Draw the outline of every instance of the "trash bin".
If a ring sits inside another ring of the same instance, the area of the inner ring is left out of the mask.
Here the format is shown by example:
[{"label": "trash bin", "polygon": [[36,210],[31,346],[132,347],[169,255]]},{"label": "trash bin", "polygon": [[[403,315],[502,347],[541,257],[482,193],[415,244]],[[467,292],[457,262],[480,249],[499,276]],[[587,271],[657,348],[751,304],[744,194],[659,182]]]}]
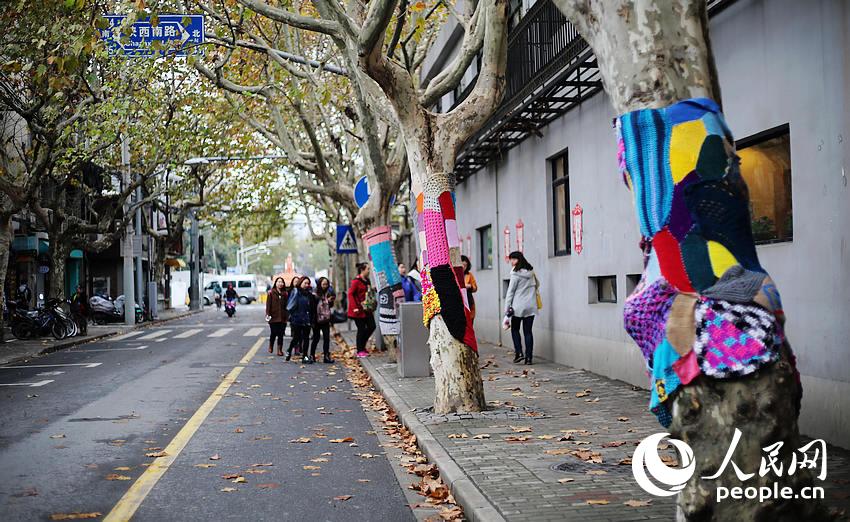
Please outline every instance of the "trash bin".
[{"label": "trash bin", "polygon": [[430,373],[430,351],[428,345],[429,330],[423,325],[423,308],[421,302],[400,303],[399,308],[401,328],[401,333],[398,338],[398,346],[399,350],[397,367],[400,377],[428,377]]}]

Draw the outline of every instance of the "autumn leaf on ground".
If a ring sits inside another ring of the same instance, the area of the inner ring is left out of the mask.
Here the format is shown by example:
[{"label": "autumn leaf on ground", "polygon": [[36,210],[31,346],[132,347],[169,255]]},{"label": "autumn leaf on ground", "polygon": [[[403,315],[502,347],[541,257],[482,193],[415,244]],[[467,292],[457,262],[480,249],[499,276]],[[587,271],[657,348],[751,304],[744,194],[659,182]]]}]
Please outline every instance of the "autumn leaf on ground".
[{"label": "autumn leaf on ground", "polygon": [[368,479],[357,479],[357,482],[363,483],[367,483],[371,481]]},{"label": "autumn leaf on ground", "polygon": [[320,466],[306,465],[305,465],[301,467],[305,470],[311,470],[309,471],[316,470],[320,470],[321,468]]},{"label": "autumn leaf on ground", "polygon": [[364,459],[370,459],[375,457],[375,455],[368,453],[363,453],[358,455]]},{"label": "autumn leaf on ground", "polygon": [[217,465],[215,464],[207,463],[203,463],[201,464],[195,464],[194,467],[201,468],[207,468],[214,467]]},{"label": "autumn leaf on ground", "polygon": [[261,484],[257,484],[256,487],[260,489],[275,489],[280,487],[280,483],[263,483]]},{"label": "autumn leaf on ground", "polygon": [[221,458],[219,454],[215,454],[211,456],[210,455],[209,460],[220,460],[220,458]]},{"label": "autumn leaf on ground", "polygon": [[628,422],[630,420],[629,417],[618,417],[617,420],[621,422]]},{"label": "autumn leaf on ground", "polygon": [[267,470],[261,469],[249,469],[245,471],[245,473],[250,474],[264,474],[268,472]]},{"label": "autumn leaf on ground", "polygon": [[572,482],[576,479],[572,478],[563,478],[558,480],[558,482],[562,484]]},{"label": "autumn leaf on ground", "polygon": [[62,433],[58,434],[50,435],[50,438],[53,439],[59,439],[64,438],[66,437],[64,433]]},{"label": "autumn leaf on ground", "polygon": [[352,442],[355,440],[351,437],[346,437],[344,438],[334,439],[330,439],[329,442],[332,443],[345,443]]},{"label": "autumn leaf on ground", "polygon": [[259,436],[254,438],[254,440],[271,440],[272,438],[271,436],[267,435],[262,435],[264,436]]},{"label": "autumn leaf on ground", "polygon": [[127,466],[120,466],[115,468],[114,467],[114,471],[127,471],[131,470],[131,468]]},{"label": "autumn leaf on ground", "polygon": [[515,433],[524,433],[531,432],[533,431],[531,427],[529,426],[509,426],[511,430]]},{"label": "autumn leaf on ground", "polygon": [[342,501],[346,501],[352,498],[352,495],[342,495],[338,496],[336,496],[335,495],[334,500]]},{"label": "autumn leaf on ground", "polygon": [[559,389],[554,392],[557,394],[566,394],[570,392],[568,390],[560,389]]},{"label": "autumn leaf on ground", "polygon": [[479,435],[475,435],[471,438],[478,440],[486,439],[490,439],[492,435],[488,434],[477,434]]},{"label": "autumn leaf on ground", "polygon": [[551,440],[557,437],[553,436],[555,435],[550,435],[546,434],[548,435],[541,435],[536,437],[537,439],[544,440]]},{"label": "autumn leaf on ground", "polygon": [[246,483],[247,481],[248,480],[241,476],[231,480],[231,482],[236,483]]},{"label": "autumn leaf on ground", "polygon": [[78,512],[73,513],[55,513],[50,516],[50,519],[55,521],[64,520],[68,520],[91,519],[98,518],[103,515],[99,512],[90,512],[86,513]]},{"label": "autumn leaf on ground", "polygon": [[578,392],[575,395],[575,397],[579,398],[584,397],[590,394],[591,393],[591,389],[585,389],[584,391]]},{"label": "autumn leaf on ground", "polygon": [[652,500],[643,501],[639,500],[628,500],[624,502],[624,505],[631,507],[645,507],[650,505],[652,501]]},{"label": "autumn leaf on ground", "polygon": [[452,433],[454,434],[449,434],[447,437],[450,439],[456,439],[460,438],[463,439],[468,438],[468,435],[464,433],[460,434]]},{"label": "autumn leaf on ground", "polygon": [[608,500],[600,499],[590,499],[585,502],[589,505],[606,505],[610,503]]},{"label": "autumn leaf on ground", "polygon": [[612,441],[614,442],[603,443],[602,446],[603,447],[607,448],[612,447],[618,447],[626,444],[626,442],[624,441]]},{"label": "autumn leaf on ground", "polygon": [[163,457],[169,455],[164,451],[158,451],[156,452],[146,453],[145,456],[147,457],[151,457],[156,458]]},{"label": "autumn leaf on ground", "polygon": [[267,463],[256,463],[251,465],[251,467],[266,467],[273,466],[273,463],[269,462]]},{"label": "autumn leaf on ground", "polygon": [[320,463],[329,462],[329,459],[321,457],[317,457],[319,458],[310,459],[310,461],[316,463]]},{"label": "autumn leaf on ground", "polygon": [[632,459],[629,457],[628,457],[621,459],[618,463],[618,465],[631,465],[632,463]]},{"label": "autumn leaf on ground", "polygon": [[233,431],[236,433],[244,433],[244,429],[240,427],[238,427]]},{"label": "autumn leaf on ground", "polygon": [[127,476],[113,473],[106,476],[106,480],[115,481],[125,481],[132,480],[132,477]]},{"label": "autumn leaf on ground", "polygon": [[591,475],[602,475],[607,474],[607,471],[603,470],[588,470],[586,473],[586,474]]},{"label": "autumn leaf on ground", "polygon": [[237,473],[233,473],[231,474],[227,474],[220,476],[224,479],[230,480],[233,479],[240,477],[241,477],[241,475]]},{"label": "autumn leaf on ground", "polygon": [[291,443],[310,443],[311,439],[307,437],[299,437],[299,438],[288,441]]},{"label": "autumn leaf on ground", "polygon": [[454,521],[463,519],[463,512],[462,508],[458,506],[450,507],[444,507],[439,513],[440,518],[447,521]]},{"label": "autumn leaf on ground", "polygon": [[223,492],[227,493],[237,491],[237,488],[231,487],[226,487],[219,490],[222,492]]},{"label": "autumn leaf on ground", "polygon": [[573,450],[566,448],[558,448],[556,449],[546,450],[545,453],[551,455],[563,455],[570,454]]}]

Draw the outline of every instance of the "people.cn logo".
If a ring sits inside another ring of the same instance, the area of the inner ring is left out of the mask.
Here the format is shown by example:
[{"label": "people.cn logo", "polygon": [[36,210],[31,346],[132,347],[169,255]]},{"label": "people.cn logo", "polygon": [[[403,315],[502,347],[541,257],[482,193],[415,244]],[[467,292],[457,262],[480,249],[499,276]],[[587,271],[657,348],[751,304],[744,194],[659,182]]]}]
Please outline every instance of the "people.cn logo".
[{"label": "people.cn logo", "polygon": [[[658,433],[645,438],[637,447],[632,458],[632,471],[637,482],[647,493],[657,496],[673,496],[683,489],[685,485],[695,472],[695,462],[692,449],[687,443],[676,439],[669,439],[670,443],[678,450],[681,462],[681,468],[673,468],[666,465],[661,459],[658,453],[658,445],[660,441],[669,435],[669,433]],[[659,483],[661,487],[655,483]]]}]

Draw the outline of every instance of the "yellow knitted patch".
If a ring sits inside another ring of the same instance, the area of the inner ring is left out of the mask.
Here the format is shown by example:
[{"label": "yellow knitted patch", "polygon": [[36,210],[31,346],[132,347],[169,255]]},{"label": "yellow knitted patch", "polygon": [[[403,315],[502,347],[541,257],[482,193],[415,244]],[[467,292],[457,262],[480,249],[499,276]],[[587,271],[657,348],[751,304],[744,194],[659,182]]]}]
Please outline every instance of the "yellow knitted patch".
[{"label": "yellow knitted patch", "polygon": [[427,328],[429,325],[432,318],[441,312],[441,304],[436,290],[432,287],[427,290],[423,295],[422,299],[423,305],[423,323]]},{"label": "yellow knitted patch", "polygon": [[674,183],[678,183],[691,172],[695,170],[703,142],[707,135],[704,123],[698,119],[674,125],[672,129],[669,152],[671,173]]},{"label": "yellow knitted patch", "polygon": [[716,277],[719,278],[731,267],[737,264],[739,264],[730,251],[726,247],[719,243],[714,241],[708,241],[707,243],[709,256],[713,272]]}]

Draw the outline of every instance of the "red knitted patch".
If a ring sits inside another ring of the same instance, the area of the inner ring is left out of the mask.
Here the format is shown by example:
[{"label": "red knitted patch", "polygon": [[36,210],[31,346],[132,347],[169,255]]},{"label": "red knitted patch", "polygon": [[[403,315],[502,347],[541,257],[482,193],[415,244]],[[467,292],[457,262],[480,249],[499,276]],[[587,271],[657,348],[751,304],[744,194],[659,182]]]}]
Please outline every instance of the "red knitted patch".
[{"label": "red knitted patch", "polygon": [[477,353],[477,340],[474,331],[473,324],[470,311],[466,309],[466,327],[463,342],[467,346]]},{"label": "red knitted patch", "polygon": [[444,220],[452,220],[456,219],[455,208],[454,203],[451,192],[446,191],[441,193],[438,198],[442,215]]},{"label": "red knitted patch", "polygon": [[688,277],[683,261],[681,251],[679,244],[675,238],[670,232],[666,226],[654,236],[652,243],[653,247],[656,251],[662,276],[675,288],[680,291],[687,292],[694,292],[694,289]]}]

